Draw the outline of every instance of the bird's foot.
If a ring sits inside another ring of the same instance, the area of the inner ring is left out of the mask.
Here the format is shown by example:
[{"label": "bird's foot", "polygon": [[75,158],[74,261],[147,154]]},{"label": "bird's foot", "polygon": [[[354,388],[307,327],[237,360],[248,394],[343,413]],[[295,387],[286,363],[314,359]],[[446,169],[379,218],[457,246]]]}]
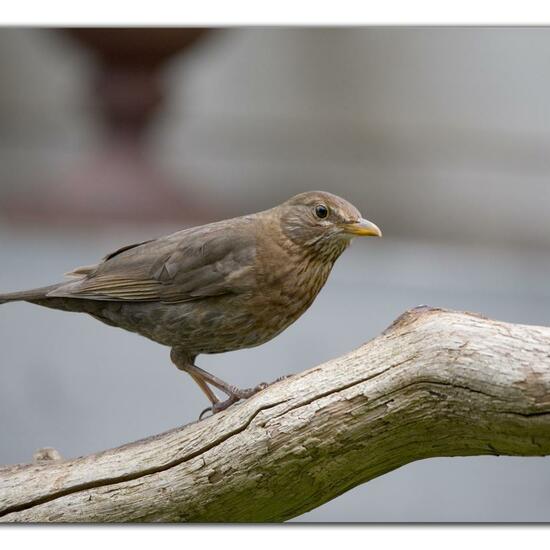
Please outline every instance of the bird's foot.
[{"label": "bird's foot", "polygon": [[205,414],[209,412],[213,415],[222,411],[226,409],[239,400],[239,398],[235,396],[230,396],[229,398],[223,401],[219,401],[215,403],[203,410],[199,416],[199,420],[202,420]]},{"label": "bird's foot", "polygon": [[207,412],[211,412],[213,415],[226,409],[238,401],[247,399],[257,393],[268,387],[269,384],[265,383],[261,383],[252,388],[241,389],[234,386],[227,387],[229,398],[223,401],[219,401],[202,411],[199,417],[200,421]]},{"label": "bird's foot", "polygon": [[268,383],[263,382],[254,388],[255,389],[256,389],[255,393],[273,385],[279,382],[290,378],[294,376],[294,374],[287,374],[289,375],[284,375],[279,377],[273,381]]},{"label": "bird's foot", "polygon": [[241,389],[234,386],[229,386],[224,390],[229,396],[225,401],[218,401],[211,406],[203,410],[199,416],[199,421],[203,418],[205,414],[209,412],[214,415],[228,408],[235,403],[241,400],[245,400],[266,388],[278,382],[285,380],[295,375],[289,374],[277,378],[277,379],[270,383],[263,382],[252,388]]},{"label": "bird's foot", "polygon": [[268,387],[269,384],[262,382],[252,388],[241,389],[234,387],[231,388],[233,396],[237,396],[239,400],[247,399],[252,396],[259,392]]}]

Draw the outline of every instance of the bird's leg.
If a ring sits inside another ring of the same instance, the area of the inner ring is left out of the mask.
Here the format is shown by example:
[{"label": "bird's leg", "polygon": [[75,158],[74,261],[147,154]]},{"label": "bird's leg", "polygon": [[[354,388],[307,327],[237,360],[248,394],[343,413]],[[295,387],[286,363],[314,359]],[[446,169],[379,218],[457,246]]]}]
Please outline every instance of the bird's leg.
[{"label": "bird's leg", "polygon": [[220,401],[214,393],[200,374],[189,371],[187,367],[193,364],[195,356],[190,355],[184,351],[173,347],[170,355],[173,362],[178,369],[188,372],[188,373],[204,393],[212,404],[213,406]]},{"label": "bird's leg", "polygon": [[213,402],[211,406],[202,411],[198,419],[202,419],[203,415],[208,412],[215,414],[226,409],[241,399],[246,399],[265,388],[267,384],[260,384],[253,388],[244,389],[240,389],[223,381],[215,376],[194,365],[188,365],[184,368],[193,378],[198,377],[212,385],[228,395],[227,399],[223,401]]},{"label": "bird's leg", "polygon": [[243,399],[245,399],[266,388],[267,384],[263,383],[259,384],[253,388],[241,389],[233,385],[227,383],[215,376],[200,368],[195,365],[187,365],[184,370],[186,370],[189,374],[193,373],[196,376],[198,376],[213,386],[224,392],[231,398],[236,400],[233,402]]},{"label": "bird's leg", "polygon": [[188,373],[192,378],[199,386],[205,394],[212,404],[213,406],[220,402],[218,398],[203,379],[199,376],[193,373],[189,372]]},{"label": "bird's leg", "polygon": [[237,397],[232,396],[227,399],[223,401],[219,401],[203,410],[199,416],[200,421],[206,413],[211,412],[212,415],[222,411],[226,409],[239,400]]},{"label": "bird's leg", "polygon": [[212,405],[201,412],[198,420],[202,419],[203,415],[208,412],[215,414],[224,410],[241,399],[246,399],[273,384],[289,378],[294,375],[285,375],[278,378],[274,381],[270,383],[266,383],[262,382],[253,388],[240,389],[233,385],[228,384],[215,376],[194,365],[188,366],[184,368],[197,382],[202,388],[203,386],[197,381],[200,380],[211,394],[212,392],[205,383],[208,382],[228,395],[228,399],[221,401],[217,400],[215,401],[211,399]]},{"label": "bird's leg", "polygon": [[211,389],[208,385],[205,380],[195,373],[191,372],[187,369],[182,369],[185,370],[198,385],[205,394],[210,401],[212,405],[203,410],[199,416],[199,420],[202,419],[204,414],[211,411],[213,415],[214,414],[226,408],[238,400],[239,399],[234,398],[230,398],[222,402],[218,398]]},{"label": "bird's leg", "polygon": [[[215,414],[227,408],[239,400],[238,395],[230,395],[228,399],[224,401],[212,402],[212,406],[207,408],[200,413],[199,420],[202,419],[203,415],[208,412]],[[248,396],[252,395],[276,383],[294,376],[293,374],[290,374],[279,377],[271,383],[260,383],[254,388],[243,390],[239,390],[234,386],[226,385],[230,388],[233,388],[239,391],[241,395],[251,392]],[[205,371],[201,371],[213,378],[217,378]],[[225,392],[224,388],[218,388]],[[241,397],[242,400],[247,397]],[[192,377],[194,375],[189,373]],[[200,370],[198,367],[194,367]],[[217,380],[221,382],[218,378]]]},{"label": "bird's leg", "polygon": [[[208,410],[214,414],[223,410],[238,401],[250,397],[268,386],[264,383],[260,384],[253,388],[241,389],[227,383],[217,377],[198,367],[194,363],[195,357],[178,348],[172,348],[171,353],[171,358],[177,368],[188,373],[199,386],[211,402],[212,406],[204,410],[199,417],[199,420]],[[208,385],[212,385],[228,395],[228,400],[220,401]]]},{"label": "bird's leg", "polygon": [[[228,400],[220,401],[207,384],[203,377],[190,369],[186,368],[184,370],[191,376],[203,391],[212,403],[212,405],[203,410],[199,416],[199,420],[201,420],[204,414],[208,412],[215,414],[224,410],[241,399],[236,395],[229,395]],[[253,391],[251,390],[239,390],[240,392],[249,391]],[[227,386],[229,387],[239,389],[232,386]],[[263,387],[257,390],[263,389]],[[224,391],[222,388],[218,388]]]},{"label": "bird's leg", "polygon": [[231,397],[224,401],[220,401],[214,393],[210,388],[207,383],[203,378],[196,374],[188,371],[188,373],[204,392],[212,404],[201,412],[198,419],[201,420],[206,412],[211,412],[214,414],[223,410],[224,410],[239,399]]}]

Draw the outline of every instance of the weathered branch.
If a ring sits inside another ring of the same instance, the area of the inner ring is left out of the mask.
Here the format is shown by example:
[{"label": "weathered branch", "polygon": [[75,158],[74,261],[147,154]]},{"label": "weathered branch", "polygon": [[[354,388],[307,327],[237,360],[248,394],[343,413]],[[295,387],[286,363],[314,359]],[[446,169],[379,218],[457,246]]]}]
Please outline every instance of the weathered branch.
[{"label": "weathered branch", "polygon": [[72,460],[8,467],[0,470],[0,519],[7,521],[114,522],[143,521],[279,521],[289,519],[314,508],[357,485],[410,462],[429,457],[493,454],[531,456],[550,455],[550,328],[507,324],[465,313],[418,308],[403,315],[381,335],[351,353],[276,384],[247,401],[206,420],[112,450]]}]

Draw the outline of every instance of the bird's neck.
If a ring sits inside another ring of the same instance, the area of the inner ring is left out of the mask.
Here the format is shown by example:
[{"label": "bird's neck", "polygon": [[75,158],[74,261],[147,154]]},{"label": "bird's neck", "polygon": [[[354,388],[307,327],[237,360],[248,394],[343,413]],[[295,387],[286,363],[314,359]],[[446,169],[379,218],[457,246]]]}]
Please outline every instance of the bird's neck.
[{"label": "bird's neck", "polygon": [[323,263],[327,263],[331,265],[331,267],[338,258],[350,244],[350,240],[345,238],[314,238],[304,246],[301,247],[305,256],[310,256]]},{"label": "bird's neck", "polygon": [[313,240],[308,243],[297,244],[289,239],[277,239],[284,261],[285,267],[277,270],[280,275],[282,285],[291,284],[294,292],[298,295],[303,291],[303,299],[309,305],[324,285],[336,260],[349,245],[349,240]]}]

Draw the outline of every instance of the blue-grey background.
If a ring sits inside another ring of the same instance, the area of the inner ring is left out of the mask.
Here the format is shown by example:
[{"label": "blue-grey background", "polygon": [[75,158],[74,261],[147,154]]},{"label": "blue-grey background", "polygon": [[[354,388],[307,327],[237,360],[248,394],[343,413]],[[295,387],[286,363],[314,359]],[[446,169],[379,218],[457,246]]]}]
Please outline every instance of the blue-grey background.
[{"label": "blue-grey background", "polygon": [[[550,325],[550,28],[248,29],[219,31],[181,60],[175,59],[162,74],[170,93],[151,135],[153,159],[165,172],[214,205],[215,211],[233,215],[266,208],[305,189],[326,189],[348,198],[384,230],[384,240],[360,239],[340,258],[328,283],[310,310],[281,336],[260,348],[199,358],[199,365],[242,387],[307,368],[348,351],[376,335],[404,310],[420,303],[472,311],[510,322]],[[166,348],[81,315],[58,312],[26,304],[11,304],[0,307],[0,463],[28,462],[38,447],[53,446],[68,458],[122,444],[194,420],[206,402],[193,381],[171,365]],[[52,31],[37,29],[0,29],[0,203],[18,195],[46,196],[59,174],[92,156],[99,138],[87,97],[87,82],[93,69],[90,57]],[[296,521],[550,521],[550,458],[477,457],[432,459],[414,463],[365,484],[303,516]],[[6,291],[52,283],[75,266],[92,263],[116,247],[183,227],[187,221],[86,226],[20,222],[0,213],[0,290]]]}]

